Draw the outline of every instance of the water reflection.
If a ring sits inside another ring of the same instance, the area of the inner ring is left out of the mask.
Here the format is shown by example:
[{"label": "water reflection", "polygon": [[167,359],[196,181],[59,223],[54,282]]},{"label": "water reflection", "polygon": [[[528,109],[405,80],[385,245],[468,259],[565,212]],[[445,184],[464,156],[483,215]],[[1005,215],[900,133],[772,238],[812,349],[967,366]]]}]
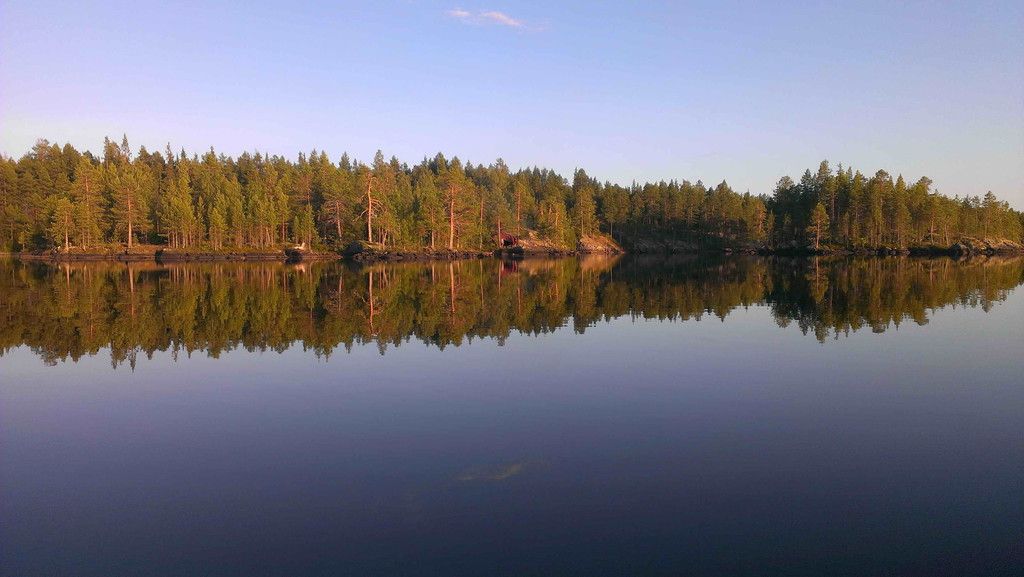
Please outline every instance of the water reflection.
[{"label": "water reflection", "polygon": [[800,259],[660,257],[594,257],[512,262],[491,259],[445,263],[409,263],[356,267],[333,263],[287,265],[276,263],[178,264],[174,265],[94,263],[53,265],[0,261],[0,353],[25,344],[50,364],[110,350],[112,365],[135,364],[138,355],[170,350],[175,354],[201,352],[214,357],[234,348],[282,351],[297,344],[321,357],[365,343],[377,344],[382,354],[410,338],[439,347],[458,346],[475,338],[504,339],[514,332],[539,335],[570,324],[580,334],[593,324],[623,316],[685,321],[712,315],[724,320],[736,307],[767,305],[781,328],[792,325],[822,341],[866,328],[879,333],[907,321],[925,324],[931,311],[948,306],[991,307],[1024,281],[1024,258],[987,258],[971,260],[892,258],[850,259]]}]

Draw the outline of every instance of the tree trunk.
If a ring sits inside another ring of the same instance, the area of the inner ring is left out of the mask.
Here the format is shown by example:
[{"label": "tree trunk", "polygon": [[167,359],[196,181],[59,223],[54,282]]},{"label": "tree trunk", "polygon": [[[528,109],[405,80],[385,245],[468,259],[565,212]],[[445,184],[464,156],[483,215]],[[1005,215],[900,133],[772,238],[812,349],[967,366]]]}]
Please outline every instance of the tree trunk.
[{"label": "tree trunk", "polygon": [[372,188],[372,176],[369,176],[367,180],[367,210],[366,208],[367,216],[367,241],[373,243],[372,232],[372,213],[373,209]]},{"label": "tree trunk", "polygon": [[454,206],[455,202],[454,195],[454,191],[452,191],[449,201],[449,234],[448,249],[453,251],[454,247],[455,226],[454,217]]},{"label": "tree trunk", "polygon": [[522,236],[521,225],[521,192],[517,190],[516,195],[516,214],[517,236]]}]

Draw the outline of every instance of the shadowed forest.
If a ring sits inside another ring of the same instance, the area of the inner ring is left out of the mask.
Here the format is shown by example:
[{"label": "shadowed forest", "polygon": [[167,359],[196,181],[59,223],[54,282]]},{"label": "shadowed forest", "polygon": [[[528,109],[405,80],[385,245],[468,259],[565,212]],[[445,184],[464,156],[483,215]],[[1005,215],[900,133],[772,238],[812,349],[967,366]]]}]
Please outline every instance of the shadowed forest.
[{"label": "shadowed forest", "polygon": [[990,193],[983,196],[941,196],[926,176],[911,181],[879,169],[871,175],[825,162],[796,181],[784,176],[770,193],[736,192],[724,181],[716,185],[673,180],[623,186],[597,180],[578,168],[570,179],[544,168],[512,170],[500,159],[490,165],[474,164],[439,154],[412,166],[378,152],[369,164],[315,150],[293,160],[253,152],[234,158],[211,151],[204,153],[133,151],[126,138],[119,145],[107,139],[99,156],[41,140],[19,160],[0,157],[0,251],[58,250],[88,252],[130,249],[140,243],[192,250],[276,250],[291,244],[336,251],[353,241],[367,241],[396,249],[488,249],[499,230],[573,249],[585,234],[606,233],[621,241],[666,237],[717,246],[770,247],[947,247],[962,236],[1024,240],[1024,215]]},{"label": "shadowed forest", "polygon": [[0,352],[27,345],[49,364],[110,350],[112,365],[134,364],[138,355],[170,350],[176,354],[199,352],[215,357],[234,348],[281,351],[298,344],[320,356],[370,342],[382,351],[411,340],[442,348],[460,345],[475,338],[494,338],[500,343],[513,333],[537,335],[568,325],[581,333],[594,324],[620,317],[689,321],[712,317],[725,320],[736,307],[767,305],[781,328],[792,325],[821,341],[862,330],[881,332],[905,322],[925,324],[933,310],[948,306],[991,307],[1024,281],[1024,258],[980,258],[968,260],[905,258],[832,259],[651,257],[597,257],[515,261],[487,260],[357,266],[329,263],[289,265],[277,263],[233,263],[172,265],[95,263],[57,265],[0,260]]}]

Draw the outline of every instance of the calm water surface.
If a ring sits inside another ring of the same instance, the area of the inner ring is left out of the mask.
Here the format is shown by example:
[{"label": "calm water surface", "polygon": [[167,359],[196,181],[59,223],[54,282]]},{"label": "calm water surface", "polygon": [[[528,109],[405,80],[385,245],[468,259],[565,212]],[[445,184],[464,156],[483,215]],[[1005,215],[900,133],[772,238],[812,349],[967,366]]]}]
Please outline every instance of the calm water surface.
[{"label": "calm water surface", "polygon": [[1024,318],[1024,259],[882,259],[840,260],[641,258],[500,262],[494,260],[355,268],[337,264],[85,265],[56,266],[0,263],[0,575],[58,575],[1020,575],[1024,560]]}]

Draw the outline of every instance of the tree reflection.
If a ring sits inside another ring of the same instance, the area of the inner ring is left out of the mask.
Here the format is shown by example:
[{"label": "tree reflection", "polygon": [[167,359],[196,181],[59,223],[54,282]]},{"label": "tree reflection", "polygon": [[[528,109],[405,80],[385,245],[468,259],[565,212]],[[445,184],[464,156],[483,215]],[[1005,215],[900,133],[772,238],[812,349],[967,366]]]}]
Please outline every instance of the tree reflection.
[{"label": "tree reflection", "polygon": [[458,346],[477,338],[492,338],[501,343],[512,333],[539,335],[569,325],[580,334],[596,323],[624,316],[675,321],[698,320],[710,315],[724,320],[736,307],[767,306],[781,328],[792,324],[821,341],[864,329],[881,332],[905,322],[927,323],[931,311],[948,306],[979,307],[986,311],[1024,281],[1024,258],[986,258],[974,260],[891,258],[847,259],[604,257],[509,262],[497,260],[388,264],[359,267],[333,263],[289,265],[278,263],[154,264],[74,263],[51,265],[13,261],[0,262],[0,353],[25,344],[50,364],[110,350],[112,365],[135,364],[138,355],[170,350],[175,357],[199,351],[213,357],[238,347],[251,351],[283,351],[297,344],[321,357],[362,344],[375,344],[382,353],[411,339],[442,348]]}]

